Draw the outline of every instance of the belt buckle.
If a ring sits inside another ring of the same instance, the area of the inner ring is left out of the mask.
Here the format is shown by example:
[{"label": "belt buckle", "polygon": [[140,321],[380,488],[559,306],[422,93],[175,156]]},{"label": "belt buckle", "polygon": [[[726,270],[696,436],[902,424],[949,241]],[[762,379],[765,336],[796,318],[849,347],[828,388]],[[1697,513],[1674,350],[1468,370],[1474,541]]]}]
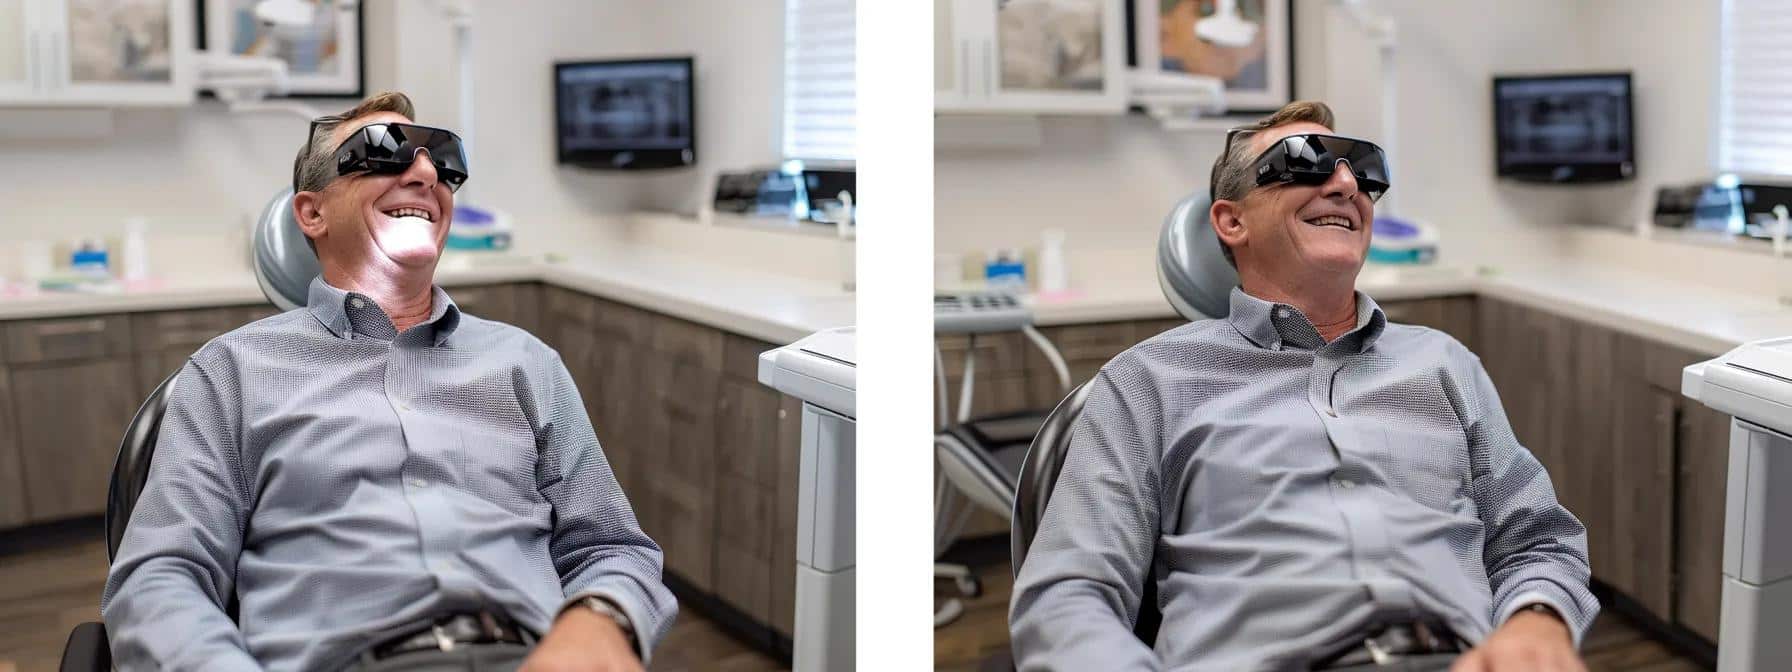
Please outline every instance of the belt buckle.
[{"label": "belt buckle", "polygon": [[449,637],[444,628],[439,624],[432,625],[432,632],[440,651],[447,652],[453,651],[455,647],[455,643],[453,639]]},{"label": "belt buckle", "polygon": [[1381,647],[1381,646],[1373,637],[1364,639],[1363,646],[1368,650],[1373,661],[1377,665],[1387,665],[1394,661],[1399,659],[1399,656],[1391,653]]}]

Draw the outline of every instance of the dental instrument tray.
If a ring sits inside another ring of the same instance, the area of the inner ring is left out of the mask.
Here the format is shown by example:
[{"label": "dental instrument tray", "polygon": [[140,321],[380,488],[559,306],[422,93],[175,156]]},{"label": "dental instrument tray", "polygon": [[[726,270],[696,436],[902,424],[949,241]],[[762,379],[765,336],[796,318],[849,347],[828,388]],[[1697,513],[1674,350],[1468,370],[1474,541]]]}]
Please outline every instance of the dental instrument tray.
[{"label": "dental instrument tray", "polygon": [[1032,323],[1032,312],[1015,295],[1002,292],[954,292],[950,293],[936,293],[934,300],[934,321],[936,333],[985,333],[1014,331]]}]

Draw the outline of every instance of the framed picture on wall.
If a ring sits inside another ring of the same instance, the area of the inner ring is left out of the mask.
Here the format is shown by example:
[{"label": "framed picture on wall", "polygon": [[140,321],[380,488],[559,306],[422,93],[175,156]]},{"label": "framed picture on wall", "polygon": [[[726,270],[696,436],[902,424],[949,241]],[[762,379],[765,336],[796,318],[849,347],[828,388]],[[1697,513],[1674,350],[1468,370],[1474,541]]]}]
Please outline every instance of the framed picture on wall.
[{"label": "framed picture on wall", "polygon": [[290,97],[359,97],[364,95],[363,22],[361,0],[274,0],[285,10],[296,8],[309,9],[310,23],[296,26],[276,25],[258,20],[253,10],[262,0],[201,0],[201,48],[217,49],[233,54],[273,57],[285,61],[289,67]]},{"label": "framed picture on wall", "polygon": [[1293,0],[1132,0],[1134,59],[1141,70],[1217,77],[1225,82],[1228,114],[1269,112],[1293,100]]}]

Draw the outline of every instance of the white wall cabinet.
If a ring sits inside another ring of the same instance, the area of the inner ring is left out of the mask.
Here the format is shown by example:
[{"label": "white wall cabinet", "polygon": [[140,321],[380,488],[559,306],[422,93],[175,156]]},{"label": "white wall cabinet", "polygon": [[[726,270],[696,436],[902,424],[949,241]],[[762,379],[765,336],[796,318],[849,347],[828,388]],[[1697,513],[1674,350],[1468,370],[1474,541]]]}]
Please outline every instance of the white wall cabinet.
[{"label": "white wall cabinet", "polygon": [[942,113],[1121,114],[1126,110],[1124,0],[935,0],[935,110]]},{"label": "white wall cabinet", "polygon": [[194,98],[193,49],[194,4],[188,0],[0,0],[0,106],[149,106],[190,104]]}]

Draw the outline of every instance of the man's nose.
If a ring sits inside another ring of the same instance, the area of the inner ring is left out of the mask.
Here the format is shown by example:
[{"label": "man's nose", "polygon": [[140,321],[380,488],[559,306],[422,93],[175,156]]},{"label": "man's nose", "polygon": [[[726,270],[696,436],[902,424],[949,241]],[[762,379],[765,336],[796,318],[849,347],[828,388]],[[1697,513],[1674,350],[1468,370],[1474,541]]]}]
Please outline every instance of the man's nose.
[{"label": "man's nose", "polygon": [[405,186],[416,184],[433,190],[438,181],[438,174],[427,149],[418,149],[410,166],[400,176],[401,184]]},{"label": "man's nose", "polygon": [[1347,159],[1339,159],[1335,164],[1333,173],[1323,185],[1324,193],[1326,197],[1338,196],[1347,199],[1353,199],[1359,192],[1359,186]]}]

